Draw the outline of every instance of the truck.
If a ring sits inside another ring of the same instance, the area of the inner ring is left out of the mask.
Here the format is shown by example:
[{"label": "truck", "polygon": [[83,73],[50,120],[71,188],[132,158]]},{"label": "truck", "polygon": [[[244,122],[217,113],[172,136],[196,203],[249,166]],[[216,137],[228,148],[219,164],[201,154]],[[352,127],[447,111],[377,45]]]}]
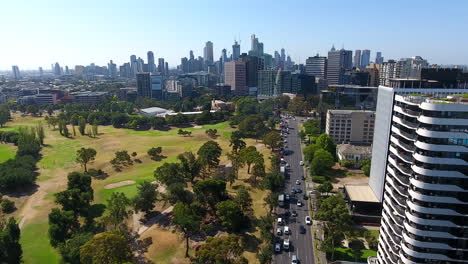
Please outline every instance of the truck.
[{"label": "truck", "polygon": [[284,194],[280,194],[278,197],[278,203],[279,207],[284,207],[284,205],[285,199]]}]

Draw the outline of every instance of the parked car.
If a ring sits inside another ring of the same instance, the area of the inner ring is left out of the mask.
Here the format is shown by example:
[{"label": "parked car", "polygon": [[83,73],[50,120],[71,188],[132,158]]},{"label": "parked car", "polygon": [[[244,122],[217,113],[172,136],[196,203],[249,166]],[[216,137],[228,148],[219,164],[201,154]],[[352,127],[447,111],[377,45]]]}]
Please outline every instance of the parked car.
[{"label": "parked car", "polygon": [[304,200],[308,200],[308,196],[305,194],[303,194],[303,198]]},{"label": "parked car", "polygon": [[300,185],[301,184],[299,180],[296,180],[295,184],[296,182],[296,185]]},{"label": "parked car", "polygon": [[282,234],[282,230],[279,226],[276,230],[276,234],[279,236],[283,235]]},{"label": "parked car", "polygon": [[287,193],[285,196],[285,200],[290,200],[290,197]]},{"label": "parked car", "polygon": [[281,251],[281,244],[279,243],[275,243],[275,252],[278,253]]},{"label": "parked car", "polygon": [[302,165],[303,167],[304,163],[301,159],[300,164],[301,167]]},{"label": "parked car", "polygon": [[297,216],[297,213],[294,209],[292,212],[292,216],[295,217]]},{"label": "parked car", "polygon": [[279,225],[283,225],[283,221],[282,218],[278,218],[277,221],[278,226]]},{"label": "parked car", "polygon": [[284,234],[286,235],[290,235],[290,231],[289,226],[285,226],[284,229]]},{"label": "parked car", "polygon": [[300,231],[300,233],[303,234],[307,233],[306,232],[306,228],[302,225],[300,225],[300,229],[299,227]]},{"label": "parked car", "polygon": [[301,208],[302,204],[301,200],[297,200],[297,203],[296,203],[299,208],[300,206]]},{"label": "parked car", "polygon": [[298,257],[295,255],[294,254],[291,258],[291,263],[294,264],[298,264],[299,262]]},{"label": "parked car", "polygon": [[284,239],[283,244],[283,248],[286,250],[288,250],[290,245],[290,240],[288,239]]},{"label": "parked car", "polygon": [[312,223],[310,216],[306,216],[305,218],[305,222],[307,225],[311,225]]}]

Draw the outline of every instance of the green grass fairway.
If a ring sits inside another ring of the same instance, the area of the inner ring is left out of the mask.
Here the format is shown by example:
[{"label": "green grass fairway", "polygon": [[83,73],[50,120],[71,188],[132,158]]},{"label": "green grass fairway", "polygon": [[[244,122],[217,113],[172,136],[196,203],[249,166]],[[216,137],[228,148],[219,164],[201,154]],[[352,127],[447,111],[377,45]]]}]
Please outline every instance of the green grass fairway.
[{"label": "green grass fairway", "polygon": [[0,163],[1,163],[9,159],[15,158],[14,157],[16,152],[16,148],[13,146],[5,144],[0,144]]},{"label": "green grass fairway", "polygon": [[26,263],[43,264],[56,263],[60,263],[61,258],[57,251],[51,247],[49,243],[49,239],[47,234],[48,226],[48,222],[46,221],[27,225],[21,229],[21,236],[20,243],[22,244],[23,256],[23,262]]}]

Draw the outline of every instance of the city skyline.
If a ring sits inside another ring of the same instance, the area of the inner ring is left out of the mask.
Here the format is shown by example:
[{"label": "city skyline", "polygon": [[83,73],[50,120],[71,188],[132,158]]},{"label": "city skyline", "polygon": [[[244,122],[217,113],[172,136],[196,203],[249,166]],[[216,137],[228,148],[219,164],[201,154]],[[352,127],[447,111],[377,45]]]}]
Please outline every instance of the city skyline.
[{"label": "city skyline", "polygon": [[[419,55],[436,64],[468,64],[468,54],[463,49],[468,43],[468,38],[461,33],[468,23],[463,15],[464,6],[468,7],[468,3],[463,1],[453,1],[450,6],[442,3],[434,3],[429,6],[424,1],[413,1],[402,8],[396,3],[376,3],[368,1],[358,6],[344,2],[319,2],[309,3],[305,1],[286,7],[284,3],[254,2],[240,1],[235,7],[210,1],[184,3],[184,9],[177,8],[178,2],[171,3],[146,1],[131,3],[109,1],[70,3],[52,1],[45,7],[41,1],[31,1],[26,5],[10,2],[3,5],[5,11],[0,21],[4,25],[3,36],[8,41],[3,43],[0,52],[0,70],[11,70],[11,65],[18,65],[21,70],[49,69],[50,64],[57,62],[64,66],[87,65],[93,62],[98,65],[106,65],[111,60],[118,65],[128,62],[131,53],[146,59],[146,53],[151,50],[156,58],[165,58],[171,67],[180,64],[181,57],[188,57],[189,51],[193,50],[196,57],[203,56],[203,49],[207,41],[213,42],[213,59],[218,60],[224,47],[231,55],[233,42],[238,40],[243,54],[250,49],[250,37],[254,33],[264,45],[264,52],[271,54],[284,48],[293,61],[304,64],[306,59],[318,54],[325,56],[333,44],[338,49],[343,47],[348,50],[371,50],[371,62],[375,59],[376,51],[381,51],[385,59],[397,59]],[[360,21],[353,19],[353,10],[367,14]],[[113,9],[112,15],[106,10],[110,5]],[[450,49],[439,50],[442,46]],[[390,38],[389,31],[395,34]]]}]

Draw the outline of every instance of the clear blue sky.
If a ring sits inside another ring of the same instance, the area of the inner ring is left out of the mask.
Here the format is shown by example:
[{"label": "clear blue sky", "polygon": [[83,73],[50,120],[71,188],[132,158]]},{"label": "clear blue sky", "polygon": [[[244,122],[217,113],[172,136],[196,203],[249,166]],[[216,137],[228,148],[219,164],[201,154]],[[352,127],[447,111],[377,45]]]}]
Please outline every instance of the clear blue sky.
[{"label": "clear blue sky", "polygon": [[215,58],[219,58],[221,49],[226,47],[230,53],[234,37],[241,39],[241,51],[246,52],[250,47],[250,35],[255,33],[264,44],[266,52],[271,53],[284,47],[293,60],[303,63],[307,57],[317,53],[325,54],[334,43],[337,48],[372,50],[371,59],[375,58],[375,51],[382,51],[385,58],[397,58],[419,55],[428,59],[430,63],[449,64],[468,64],[468,0],[437,1],[433,0],[372,0],[347,1],[297,0],[240,0],[236,1],[210,0],[154,0],[150,1],[124,0],[87,0],[75,1],[53,0],[17,0],[1,2],[0,29],[0,69],[11,69],[11,65],[17,64],[22,69],[35,69],[39,66],[49,69],[51,63],[73,66],[77,64],[87,65],[92,62],[104,66],[111,58],[119,65],[128,61],[131,53],[146,59],[146,51],[153,50],[156,58],[164,56],[172,68],[180,62],[180,58],[188,55],[190,48],[195,52],[195,56],[202,55],[204,43],[209,40],[213,41]]}]

